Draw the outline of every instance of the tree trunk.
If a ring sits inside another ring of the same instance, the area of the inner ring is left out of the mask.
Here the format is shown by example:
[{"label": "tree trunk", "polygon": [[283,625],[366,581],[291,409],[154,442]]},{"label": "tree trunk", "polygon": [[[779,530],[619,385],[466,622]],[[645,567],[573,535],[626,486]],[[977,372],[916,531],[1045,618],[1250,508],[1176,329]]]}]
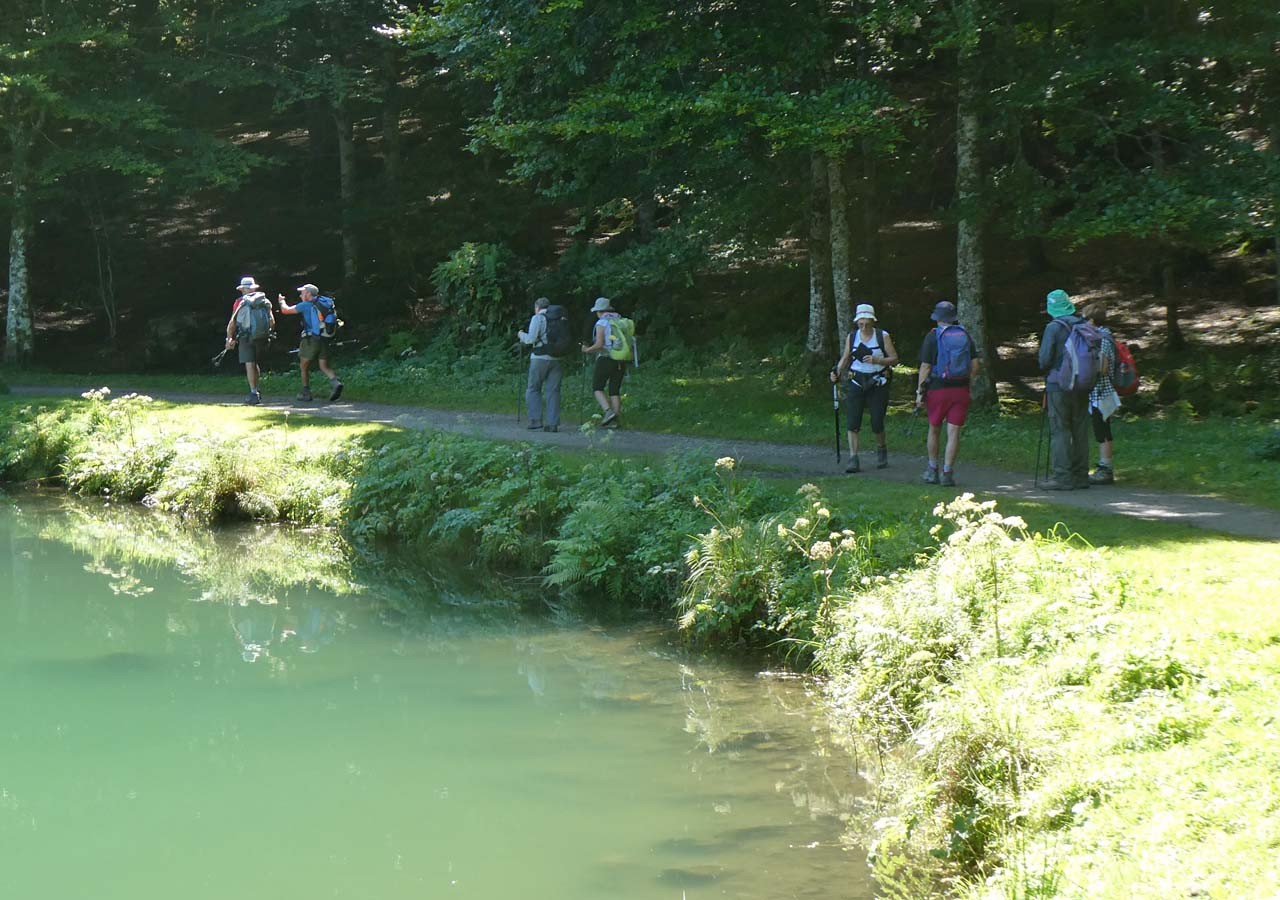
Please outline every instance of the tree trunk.
[{"label": "tree trunk", "polygon": [[4,360],[8,365],[24,366],[30,363],[34,350],[32,310],[30,300],[27,261],[30,237],[30,199],[29,190],[30,172],[31,128],[18,120],[10,125],[12,197],[9,250],[9,287],[7,307]]},{"label": "tree trunk", "polygon": [[805,349],[812,355],[825,358],[832,355],[830,287],[832,283],[830,247],[830,225],[828,215],[829,188],[826,160],[821,153],[811,152],[811,196],[809,230],[809,321]]},{"label": "tree trunk", "polygon": [[972,403],[987,406],[996,404],[994,357],[987,334],[984,287],[983,225],[980,204],[982,169],[979,144],[980,126],[976,103],[978,90],[975,55],[962,52],[958,58],[959,79],[956,140],[957,198],[960,209],[957,233],[956,260],[956,301],[959,320],[969,332],[977,349],[981,365],[978,375],[971,387]]},{"label": "tree trunk", "polygon": [[873,303],[881,303],[881,278],[882,244],[880,238],[880,220],[876,173],[876,160],[870,149],[870,141],[863,141],[861,200],[863,218],[859,273],[864,295]]},{"label": "tree trunk", "polygon": [[656,234],[657,201],[651,192],[638,198],[635,203],[635,236],[638,243],[645,244],[652,242]]},{"label": "tree trunk", "polygon": [[[1171,247],[1166,250],[1161,267],[1161,289],[1166,308],[1166,347],[1169,351],[1177,352],[1185,349],[1185,340],[1180,327],[1179,318],[1179,305],[1174,268],[1173,251]],[[1153,149],[1152,154],[1156,171],[1159,178],[1163,179],[1166,166],[1163,137],[1158,132],[1153,135]]]},{"label": "tree trunk", "polygon": [[399,79],[400,73],[399,46],[395,41],[387,39],[383,58],[384,80],[381,115],[383,152],[383,171],[389,201],[395,202],[399,196],[401,161],[401,144],[399,127],[400,113]]},{"label": "tree trunk", "polygon": [[[1273,264],[1274,284],[1277,306],[1280,306],[1280,188],[1273,192],[1272,204],[1273,226]],[[1275,124],[1271,127],[1270,142],[1272,153],[1280,158],[1280,124]]]},{"label": "tree trunk", "polygon": [[356,157],[351,114],[339,100],[333,107],[333,119],[337,130],[341,210],[341,228],[343,275],[343,288],[348,291],[355,286],[358,272],[358,252],[357,237],[353,219],[356,203]]},{"label": "tree trunk", "polygon": [[831,259],[833,278],[833,293],[838,340],[842,340],[852,327],[850,252],[850,234],[847,212],[848,204],[844,176],[843,160],[829,156],[827,162],[830,203]]}]

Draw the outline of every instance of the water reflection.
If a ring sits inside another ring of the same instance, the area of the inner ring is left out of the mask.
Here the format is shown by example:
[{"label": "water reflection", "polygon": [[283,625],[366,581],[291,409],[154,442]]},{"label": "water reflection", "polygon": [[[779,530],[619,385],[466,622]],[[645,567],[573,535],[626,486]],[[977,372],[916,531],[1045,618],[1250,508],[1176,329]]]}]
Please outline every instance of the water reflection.
[{"label": "water reflection", "polygon": [[[683,658],[658,629],[608,628],[529,616],[517,595],[464,573],[425,569],[403,558],[360,556],[325,534],[267,528],[195,532],[164,516],[73,501],[27,499],[0,512],[0,547],[10,547],[0,579],[0,798],[0,846],[10,848],[0,872],[0,896],[168,897],[177,878],[189,897],[262,896],[417,897],[449,894],[475,898],[871,897],[862,855],[841,849],[839,837],[856,799],[856,773],[816,712],[807,682]],[[173,863],[158,869],[146,857],[147,847],[165,847]],[[56,863],[70,845],[85,862],[76,870]]]}]

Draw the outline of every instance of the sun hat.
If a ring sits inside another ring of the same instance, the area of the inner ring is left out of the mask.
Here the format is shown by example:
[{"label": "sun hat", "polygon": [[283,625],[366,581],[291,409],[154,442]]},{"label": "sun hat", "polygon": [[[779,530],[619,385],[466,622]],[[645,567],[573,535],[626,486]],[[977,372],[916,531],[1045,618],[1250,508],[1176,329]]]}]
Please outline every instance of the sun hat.
[{"label": "sun hat", "polygon": [[597,312],[612,311],[613,309],[611,302],[608,298],[602,297],[596,298],[596,300],[590,312]]},{"label": "sun hat", "polygon": [[954,324],[957,320],[957,312],[955,304],[949,301],[944,300],[937,303],[931,315],[931,319],[942,324]]},{"label": "sun hat", "polygon": [[876,320],[876,316],[874,308],[871,304],[863,304],[857,306],[854,317],[855,323],[864,319]]},{"label": "sun hat", "polygon": [[1076,310],[1075,305],[1064,290],[1058,289],[1049,293],[1046,298],[1046,311],[1051,317],[1056,318],[1067,315],[1074,314]]},{"label": "sun hat", "polygon": [[311,294],[317,296],[319,295],[319,288],[313,284],[308,283],[295,288],[299,291],[306,291]]},{"label": "sun hat", "polygon": [[252,276],[244,276],[240,281],[237,287],[237,290],[256,290],[260,288]]}]

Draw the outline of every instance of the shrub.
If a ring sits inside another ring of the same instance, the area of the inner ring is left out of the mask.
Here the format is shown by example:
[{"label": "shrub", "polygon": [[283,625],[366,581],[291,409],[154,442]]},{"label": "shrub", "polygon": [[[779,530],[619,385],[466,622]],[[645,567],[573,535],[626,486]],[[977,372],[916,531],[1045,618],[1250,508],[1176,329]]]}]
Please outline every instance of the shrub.
[{"label": "shrub", "polygon": [[442,302],[453,310],[450,332],[469,341],[481,338],[514,319],[526,297],[520,263],[511,251],[500,245],[466,242],[433,270],[431,281]]}]

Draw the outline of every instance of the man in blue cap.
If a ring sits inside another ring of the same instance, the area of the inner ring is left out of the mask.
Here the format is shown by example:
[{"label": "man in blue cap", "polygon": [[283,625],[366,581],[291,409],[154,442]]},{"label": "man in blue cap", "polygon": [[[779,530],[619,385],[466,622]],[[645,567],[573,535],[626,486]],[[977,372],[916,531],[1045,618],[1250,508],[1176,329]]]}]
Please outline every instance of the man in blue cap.
[{"label": "man in blue cap", "polygon": [[[967,330],[957,323],[956,305],[948,300],[936,304],[930,319],[938,324],[928,332],[921,346],[916,407],[926,408],[929,425],[927,442],[928,462],[921,479],[924,483],[955,487],[954,464],[958,451],[961,429],[965,423],[971,399],[970,385],[980,365],[975,345]],[[939,470],[940,429],[945,420],[947,427],[947,437],[940,475]]]},{"label": "man in blue cap", "polygon": [[1068,341],[1077,325],[1091,328],[1082,317],[1076,314],[1075,304],[1064,290],[1057,289],[1046,296],[1046,312],[1052,318],[1045,329],[1040,343],[1038,360],[1041,371],[1046,373],[1045,399],[1050,429],[1050,453],[1054,476],[1042,486],[1047,490],[1058,491],[1089,488],[1089,393],[1094,381],[1090,376],[1082,387],[1071,375]]}]

